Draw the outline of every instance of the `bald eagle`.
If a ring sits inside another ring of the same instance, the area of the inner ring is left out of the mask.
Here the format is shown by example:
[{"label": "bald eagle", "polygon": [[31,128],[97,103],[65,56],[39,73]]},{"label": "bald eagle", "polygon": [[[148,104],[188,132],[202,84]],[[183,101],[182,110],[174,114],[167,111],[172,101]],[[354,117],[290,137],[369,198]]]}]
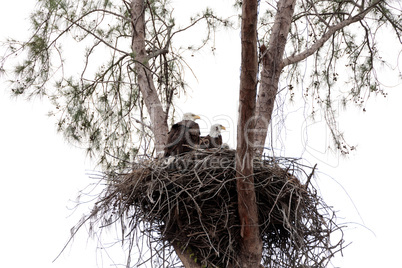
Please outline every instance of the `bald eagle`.
[{"label": "bald eagle", "polygon": [[221,147],[222,143],[222,142],[221,130],[225,130],[227,129],[223,126],[219,124],[216,124],[211,126],[210,132],[207,136],[203,137],[200,138],[200,148],[206,149],[211,148],[217,148]]},{"label": "bald eagle", "polygon": [[190,152],[193,147],[199,147],[200,131],[199,125],[194,121],[201,118],[199,116],[191,113],[185,113],[181,121],[172,125],[171,129],[168,134],[167,144],[164,149],[164,156],[166,157],[178,155],[186,152]]}]

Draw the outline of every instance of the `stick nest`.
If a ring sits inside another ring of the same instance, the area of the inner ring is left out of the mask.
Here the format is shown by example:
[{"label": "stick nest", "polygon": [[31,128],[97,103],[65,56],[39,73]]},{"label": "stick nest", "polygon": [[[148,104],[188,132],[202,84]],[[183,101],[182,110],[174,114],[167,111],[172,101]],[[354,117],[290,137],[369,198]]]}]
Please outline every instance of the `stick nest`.
[{"label": "stick nest", "polygon": [[[198,150],[178,157],[168,166],[165,159],[135,163],[132,171],[127,174],[108,174],[106,187],[88,218],[92,223],[96,222],[102,226],[110,225],[118,221],[122,222],[123,237],[147,237],[153,243],[158,243],[160,252],[168,250],[172,252],[172,246],[190,254],[195,261],[204,267],[230,267],[235,264],[240,246],[240,224],[237,208],[238,201],[236,185],[235,150]],[[342,228],[336,225],[334,212],[323,201],[309,182],[315,169],[300,165],[295,159],[266,157],[254,160],[254,178],[261,237],[263,244],[263,266],[268,267],[325,267],[333,255],[343,248],[343,239]],[[141,222],[148,227],[139,231],[138,227]],[[134,246],[138,241],[130,241]]]}]

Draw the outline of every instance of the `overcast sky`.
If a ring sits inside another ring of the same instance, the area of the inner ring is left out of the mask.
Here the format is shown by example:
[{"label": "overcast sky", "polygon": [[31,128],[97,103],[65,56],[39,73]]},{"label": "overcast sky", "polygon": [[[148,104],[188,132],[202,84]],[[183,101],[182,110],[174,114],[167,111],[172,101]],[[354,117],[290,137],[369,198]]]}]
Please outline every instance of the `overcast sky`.
[{"label": "overcast sky", "polygon": [[[0,120],[1,124],[0,139],[0,160],[2,184],[0,188],[0,207],[1,211],[0,234],[2,246],[0,267],[87,268],[94,267],[110,267],[111,263],[119,264],[124,263],[124,253],[113,251],[102,251],[96,248],[98,244],[83,230],[56,262],[52,262],[67,241],[70,229],[81,216],[82,210],[72,214],[71,208],[77,193],[92,181],[87,174],[94,171],[82,150],[67,144],[61,135],[56,133],[54,121],[45,116],[49,109],[45,101],[26,102],[22,99],[11,99],[6,87],[2,80],[0,96]],[[338,211],[339,223],[349,223],[345,233],[346,243],[353,242],[333,262],[334,267],[355,268],[400,267],[402,232],[400,226],[402,218],[400,193],[402,177],[400,173],[402,144],[401,108],[402,88],[394,74],[381,74],[381,81],[389,87],[387,98],[379,96],[370,100],[366,107],[367,113],[354,107],[339,114],[341,125],[352,144],[356,144],[358,150],[345,158],[327,152],[328,134],[320,125],[303,122],[299,124],[287,123],[283,153],[290,156],[301,157],[313,165],[317,162],[320,173],[314,182],[327,204],[331,205]],[[228,49],[224,43],[235,44],[239,41],[237,36],[220,32],[216,40],[216,57],[205,52],[197,55],[190,62],[197,77],[196,81],[191,75],[187,77],[191,87],[189,94],[177,102],[182,111],[190,111],[202,115],[206,129],[212,122],[221,122],[229,127],[224,134],[227,143],[234,147],[236,125],[239,60],[238,48]],[[27,18],[36,1],[32,0],[6,1],[0,10],[0,39],[10,36],[23,37],[28,27]],[[395,47],[384,47],[384,51],[396,65]],[[299,110],[295,107],[286,120],[290,122],[299,121]],[[213,93],[220,93],[213,99],[207,97]]]}]

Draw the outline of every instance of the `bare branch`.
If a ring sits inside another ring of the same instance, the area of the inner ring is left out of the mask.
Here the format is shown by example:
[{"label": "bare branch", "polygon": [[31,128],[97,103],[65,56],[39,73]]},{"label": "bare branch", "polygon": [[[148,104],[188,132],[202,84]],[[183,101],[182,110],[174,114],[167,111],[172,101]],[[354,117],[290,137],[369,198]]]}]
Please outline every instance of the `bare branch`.
[{"label": "bare branch", "polygon": [[385,12],[383,7],[380,5],[376,7],[382,15],[386,18],[387,18],[388,22],[396,29],[397,29],[396,33],[400,43],[402,43],[402,38],[399,32],[398,31],[402,32],[402,26],[401,28],[400,24],[395,23],[395,21]]},{"label": "bare branch", "polygon": [[299,54],[289,57],[283,60],[282,64],[282,68],[288,65],[290,65],[301,61],[312,55],[328,41],[331,36],[341,29],[351,24],[361,20],[378,4],[384,0],[377,0],[370,6],[366,9],[358,14],[343,21],[333,26],[329,27],[327,32],[323,35],[321,39],[320,39],[309,48]]},{"label": "bare branch", "polygon": [[127,52],[119,49],[116,47],[110,44],[106,41],[97,35],[92,31],[84,27],[78,23],[79,20],[72,21],[68,18],[64,18],[73,25],[75,25],[78,27],[83,30],[90,35],[94,36],[93,37],[113,50],[119,52],[124,55],[129,55],[131,54]]}]

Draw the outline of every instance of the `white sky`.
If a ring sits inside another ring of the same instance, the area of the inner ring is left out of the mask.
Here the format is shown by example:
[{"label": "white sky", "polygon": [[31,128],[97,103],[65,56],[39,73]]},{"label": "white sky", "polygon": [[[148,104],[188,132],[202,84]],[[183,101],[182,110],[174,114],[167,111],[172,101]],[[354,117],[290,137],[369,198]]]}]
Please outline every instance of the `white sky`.
[{"label": "white sky", "polygon": [[[52,263],[68,238],[70,229],[80,217],[82,211],[70,216],[72,203],[78,192],[91,182],[87,175],[91,168],[82,151],[67,144],[61,135],[56,134],[54,122],[45,116],[49,109],[40,100],[33,103],[11,99],[2,82],[0,96],[0,120],[2,128],[0,135],[0,160],[2,183],[0,190],[0,210],[2,214],[0,223],[1,251],[0,267],[48,267],[55,268],[74,267],[78,268],[109,267],[112,262],[107,254],[117,263],[124,263],[123,253],[97,250],[95,242],[83,231],[56,262]],[[305,124],[286,124],[286,154],[292,156],[303,156],[311,165],[317,163],[321,175],[315,180],[327,204],[337,209],[340,223],[349,223],[345,233],[346,243],[353,243],[343,251],[343,255],[335,258],[333,263],[335,267],[351,268],[358,267],[400,267],[400,258],[402,235],[400,224],[402,219],[400,193],[402,177],[400,173],[402,142],[401,112],[402,85],[390,89],[388,98],[378,97],[370,100],[365,113],[357,109],[351,109],[341,114],[341,125],[352,143],[358,145],[358,150],[346,158],[340,158],[325,152],[327,134],[323,128],[312,126],[315,132],[308,137],[311,145],[305,146]],[[197,75],[198,83],[188,74],[192,89],[178,104],[183,110],[201,114],[203,118],[224,123],[230,126],[224,137],[229,144],[234,145],[236,121],[239,68],[238,37],[220,32],[216,40],[216,58],[205,52],[195,57],[190,63]],[[37,0],[6,1],[0,10],[0,39],[13,35],[21,36],[27,30],[27,16]],[[382,81],[388,85],[397,85],[393,77],[382,74]],[[288,117],[289,122],[298,122],[299,114],[293,113]],[[219,93],[219,97],[213,100],[206,98],[211,92]],[[393,58],[395,49],[390,47],[386,52]],[[228,44],[234,48],[227,49]],[[223,1],[226,5],[231,1]]]}]

